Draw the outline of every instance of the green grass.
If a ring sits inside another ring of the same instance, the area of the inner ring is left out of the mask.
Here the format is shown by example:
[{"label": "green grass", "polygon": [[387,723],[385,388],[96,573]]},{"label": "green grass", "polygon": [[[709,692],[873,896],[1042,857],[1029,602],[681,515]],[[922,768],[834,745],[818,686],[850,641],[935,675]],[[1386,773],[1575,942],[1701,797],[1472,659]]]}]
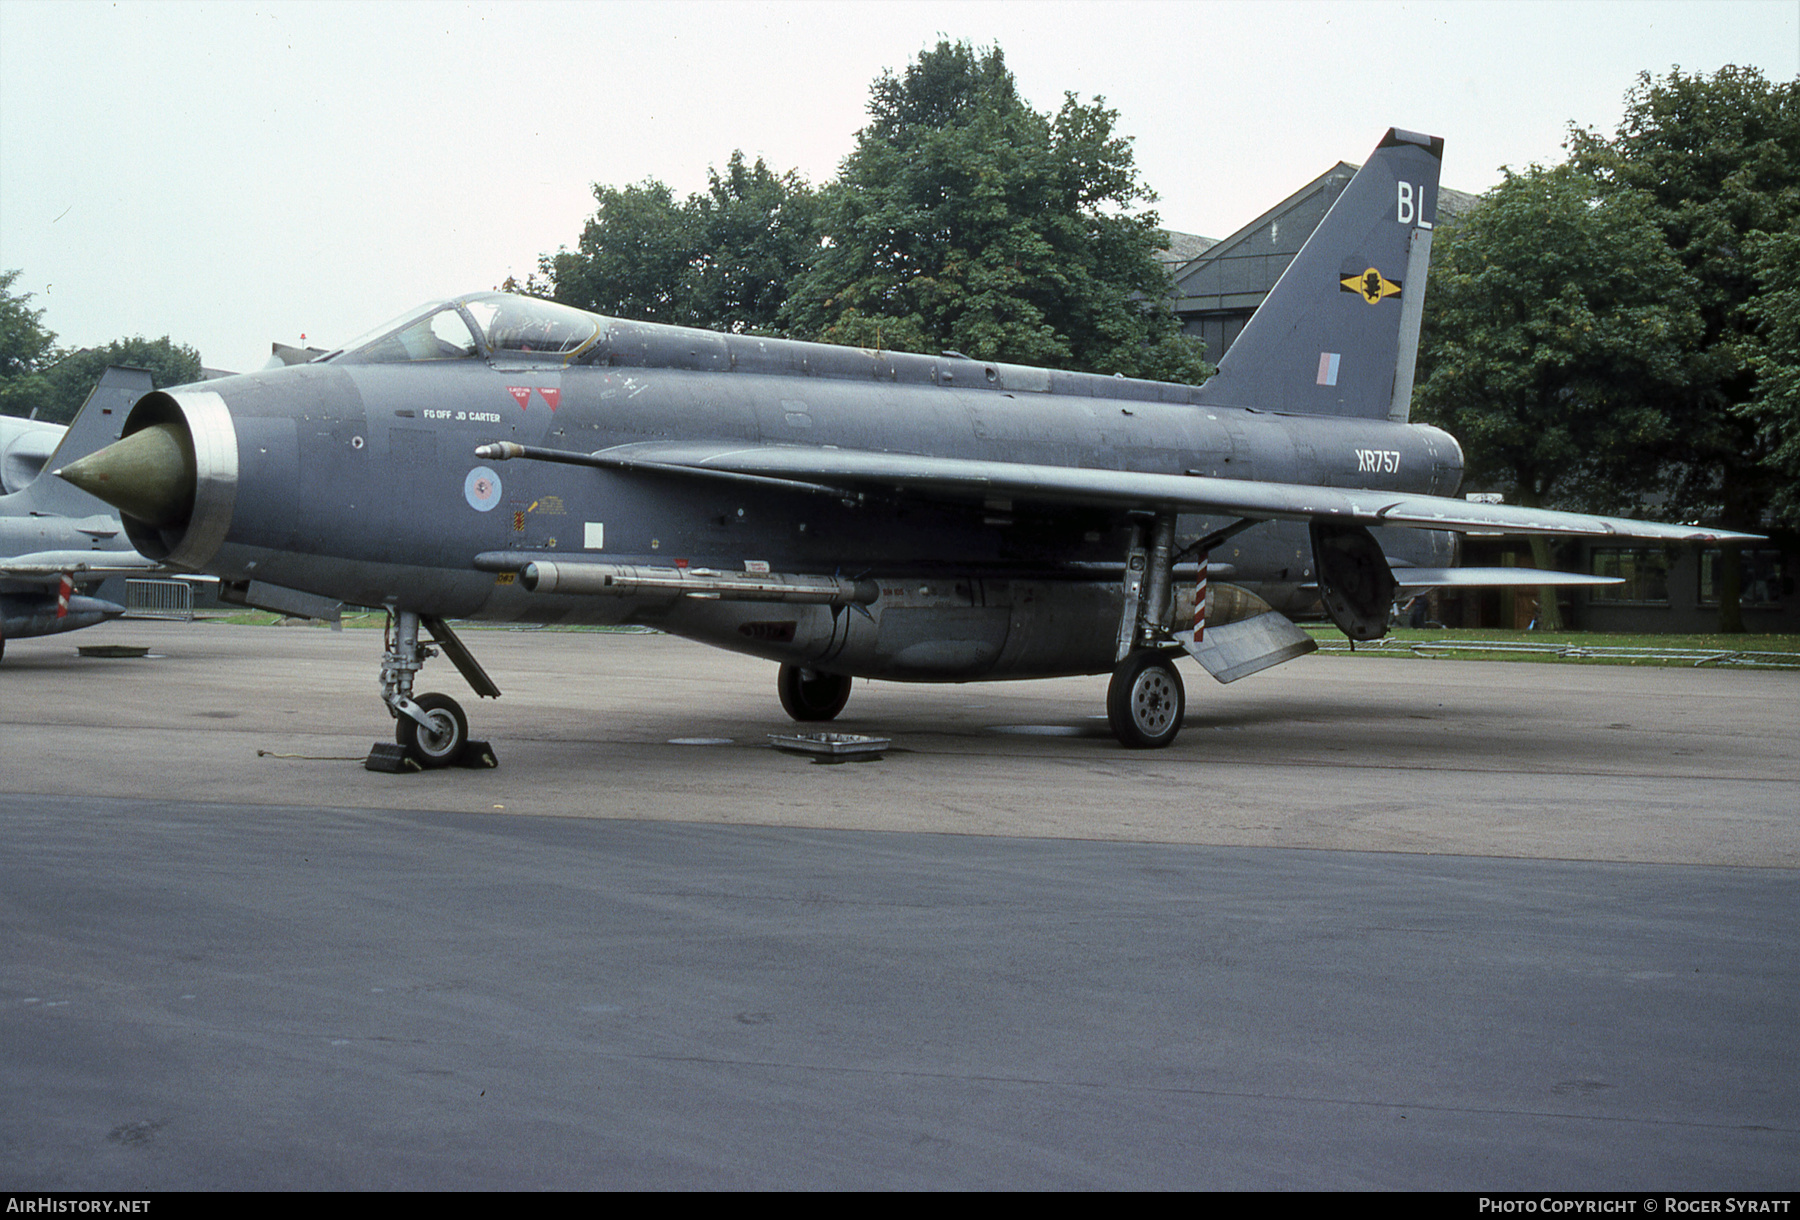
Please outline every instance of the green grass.
[{"label": "green grass", "polygon": [[[272,626],[290,622],[297,626],[308,626],[328,628],[328,624],[319,621],[291,620],[286,616],[277,613],[255,610],[247,610],[239,612],[223,613],[215,611],[200,612],[196,617],[205,622],[236,626]],[[345,613],[342,621],[345,628],[380,628],[384,625],[385,615],[379,612]]]},{"label": "green grass", "polygon": [[[1566,663],[1692,666],[1702,660],[1702,654],[1786,654],[1772,663],[1800,665],[1800,634],[1754,635],[1622,633],[1570,631],[1554,632],[1451,628],[1441,630],[1393,628],[1386,641],[1356,645],[1357,656],[1418,657],[1413,645],[1493,643],[1494,651],[1470,649],[1435,651],[1428,654],[1468,659]],[[1330,624],[1305,624],[1307,630],[1329,651],[1348,650],[1349,640]],[[1592,650],[1602,649],[1691,654],[1665,657],[1641,656],[1560,656],[1553,648]],[[1509,651],[1524,645],[1547,651]]]}]

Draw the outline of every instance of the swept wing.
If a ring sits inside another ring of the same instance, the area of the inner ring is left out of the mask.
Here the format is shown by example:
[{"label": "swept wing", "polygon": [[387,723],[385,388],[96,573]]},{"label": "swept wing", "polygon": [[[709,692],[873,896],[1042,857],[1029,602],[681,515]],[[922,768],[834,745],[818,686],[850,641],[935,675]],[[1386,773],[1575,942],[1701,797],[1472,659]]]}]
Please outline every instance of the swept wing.
[{"label": "swept wing", "polygon": [[502,443],[482,446],[476,454],[490,460],[525,458],[673,476],[768,481],[828,494],[896,494],[917,498],[1007,499],[1037,504],[1190,512],[1258,520],[1326,521],[1375,526],[1716,543],[1754,540],[1756,536],[1701,526],[1675,525],[1506,505],[1483,504],[1426,494],[926,456],[793,445],[732,446],[650,441],[587,454]]}]

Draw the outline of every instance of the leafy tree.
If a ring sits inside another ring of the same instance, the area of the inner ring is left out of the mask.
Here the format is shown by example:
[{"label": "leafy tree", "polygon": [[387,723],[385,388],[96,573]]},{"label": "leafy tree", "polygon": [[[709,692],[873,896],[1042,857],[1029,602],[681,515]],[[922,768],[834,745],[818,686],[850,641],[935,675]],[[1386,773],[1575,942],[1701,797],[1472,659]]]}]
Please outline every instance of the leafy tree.
[{"label": "leafy tree", "polygon": [[[1681,515],[1714,515],[1727,527],[1754,530],[1782,479],[1771,444],[1780,442],[1774,430],[1757,427],[1759,369],[1755,362],[1757,315],[1744,308],[1758,294],[1757,234],[1786,233],[1800,218],[1800,80],[1771,85],[1755,69],[1727,66],[1711,77],[1672,72],[1660,81],[1644,73],[1627,96],[1626,114],[1613,138],[1577,129],[1570,138],[1574,164],[1612,196],[1639,194],[1693,282],[1703,333],[1687,353],[1686,388],[1680,401],[1678,425],[1664,451],[1665,468],[1674,475],[1668,491]],[[1728,548],[1721,591],[1721,631],[1742,630],[1737,591],[1738,566]]]},{"label": "leafy tree", "polygon": [[148,370],[157,389],[199,381],[203,372],[197,350],[173,343],[168,336],[155,340],[135,337],[117,340],[103,347],[61,351],[55,348],[55,335],[41,326],[42,311],[29,308],[30,294],[14,294],[10,289],[20,272],[0,272],[0,414],[31,415],[49,422],[67,424],[85,402],[107,366],[120,365]]},{"label": "leafy tree", "polygon": [[782,316],[794,333],[834,342],[917,351],[952,349],[977,358],[1190,380],[1210,374],[1195,345],[1183,339],[1166,303],[1167,277],[1153,255],[1164,242],[1155,213],[1129,210],[1155,198],[1138,180],[1128,138],[1115,135],[1116,111],[1068,96],[1055,116],[1035,112],[1021,98],[1000,51],[943,41],[897,76],[888,72],[873,84],[867,125],[821,203],[821,241],[811,265],[794,287]]},{"label": "leafy tree", "polygon": [[[1418,415],[1451,431],[1465,441],[1472,478],[1500,483],[1511,502],[1619,511],[1655,485],[1659,448],[1672,437],[1671,407],[1686,382],[1685,352],[1701,335],[1691,279],[1670,251],[1642,201],[1631,194],[1601,199],[1592,180],[1568,166],[1510,174],[1455,226],[1440,234],[1426,308],[1418,398]],[[1561,629],[1554,590],[1540,594],[1541,621],[1548,630]],[[1552,568],[1547,539],[1533,538],[1534,561]]]},{"label": "leafy tree", "polygon": [[43,310],[30,308],[31,293],[14,294],[12,287],[21,272],[16,270],[0,271],[0,413],[27,416],[48,402],[50,389],[42,374],[43,367],[53,359],[55,335],[41,325]]},{"label": "leafy tree", "polygon": [[678,204],[667,186],[653,180],[621,190],[596,185],[599,210],[586,227],[576,252],[563,251],[540,260],[540,269],[559,301],[613,316],[741,332],[773,330],[790,284],[814,245],[815,195],[794,171],[777,176],[760,158],[750,166],[739,151],[733,153],[723,174],[712,170],[708,190]]},{"label": "leafy tree", "polygon": [[1154,198],[1137,180],[1128,139],[1115,135],[1116,112],[1068,98],[1055,116],[1036,113],[1022,101],[999,52],[943,42],[897,77],[886,73],[872,86],[871,119],[839,180],[815,193],[792,172],[781,176],[736,152],[703,192],[677,203],[668,187],[654,180],[621,190],[595,185],[598,208],[575,249],[545,256],[524,290],[611,315],[744,332],[781,333],[870,347],[922,351],[951,348],[979,357],[1198,382],[1210,374],[1199,345],[1182,337],[1167,304],[1167,275],[1154,256],[1164,239],[1153,214],[1129,210]]},{"label": "leafy tree", "polygon": [[1511,173],[1457,224],[1439,234],[1425,316],[1418,398],[1420,417],[1450,429],[1467,444],[1471,478],[1502,481],[1513,503],[1617,511],[1654,487],[1656,472],[1644,456],[1671,435],[1670,404],[1685,382],[1684,351],[1701,333],[1690,279],[1636,199],[1597,199],[1593,183],[1568,167],[1535,168]]},{"label": "leafy tree", "polygon": [[540,260],[540,269],[553,283],[555,300],[604,314],[645,321],[682,323],[681,281],[694,252],[688,219],[665,184],[649,180],[621,190],[596,184],[593,191],[600,207],[586,224],[576,252],[563,251]]},{"label": "leafy tree", "polygon": [[1745,315],[1756,327],[1746,346],[1746,358],[1757,380],[1747,414],[1762,430],[1761,441],[1772,462],[1788,481],[1777,485],[1773,507],[1778,520],[1789,525],[1800,524],[1800,223],[1780,233],[1755,235],[1746,246],[1753,259],[1760,292],[1745,305]]},{"label": "leafy tree", "polygon": [[176,344],[167,336],[152,340],[138,336],[114,341],[106,346],[76,350],[61,357],[44,375],[51,389],[50,398],[39,417],[60,423],[68,423],[87,399],[107,367],[115,365],[143,369],[151,372],[153,385],[159,389],[196,382],[203,376],[200,356],[195,348]]},{"label": "leafy tree", "polygon": [[792,281],[800,274],[817,243],[818,197],[794,171],[777,176],[758,158],[753,166],[745,166],[742,151],[734,151],[723,175],[711,170],[708,193],[689,197],[688,206],[696,236],[694,258],[685,281],[686,297],[695,324],[736,332],[775,332]]}]

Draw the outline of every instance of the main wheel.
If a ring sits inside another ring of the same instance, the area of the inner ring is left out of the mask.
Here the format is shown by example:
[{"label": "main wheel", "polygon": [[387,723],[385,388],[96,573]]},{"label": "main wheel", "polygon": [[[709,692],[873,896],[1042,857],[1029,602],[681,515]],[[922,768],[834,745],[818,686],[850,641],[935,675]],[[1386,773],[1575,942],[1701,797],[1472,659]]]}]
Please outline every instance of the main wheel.
[{"label": "main wheel", "polygon": [[778,676],[778,692],[783,709],[797,722],[828,721],[836,717],[847,703],[852,687],[852,677],[807,669],[794,665],[782,664]]},{"label": "main wheel", "polygon": [[1108,690],[1107,707],[1110,726],[1120,743],[1129,748],[1163,748],[1173,741],[1182,723],[1185,701],[1183,684],[1171,660],[1163,654],[1148,649],[1131,653],[1115,670]]},{"label": "main wheel", "polygon": [[443,694],[429,693],[418,697],[416,701],[425,712],[431,727],[427,728],[403,713],[397,718],[395,739],[422,768],[431,769],[452,766],[460,760],[468,743],[468,728],[465,715],[455,700]]}]

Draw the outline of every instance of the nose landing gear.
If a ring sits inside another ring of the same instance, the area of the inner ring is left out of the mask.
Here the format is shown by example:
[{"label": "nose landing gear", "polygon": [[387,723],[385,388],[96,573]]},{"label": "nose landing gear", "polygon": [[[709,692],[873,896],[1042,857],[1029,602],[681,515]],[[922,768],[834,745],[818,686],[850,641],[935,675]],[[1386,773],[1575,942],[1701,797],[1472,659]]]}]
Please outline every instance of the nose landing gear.
[{"label": "nose landing gear", "polygon": [[[467,718],[457,701],[439,692],[413,696],[414,679],[426,660],[441,652],[453,662],[479,696],[497,698],[499,690],[443,619],[402,610],[392,611],[391,628],[381,666],[381,695],[396,723],[394,745],[376,742],[365,762],[366,769],[388,771],[435,769],[457,765],[482,768],[498,766],[490,743],[470,740]],[[429,630],[436,648],[419,641],[421,624]]]}]

